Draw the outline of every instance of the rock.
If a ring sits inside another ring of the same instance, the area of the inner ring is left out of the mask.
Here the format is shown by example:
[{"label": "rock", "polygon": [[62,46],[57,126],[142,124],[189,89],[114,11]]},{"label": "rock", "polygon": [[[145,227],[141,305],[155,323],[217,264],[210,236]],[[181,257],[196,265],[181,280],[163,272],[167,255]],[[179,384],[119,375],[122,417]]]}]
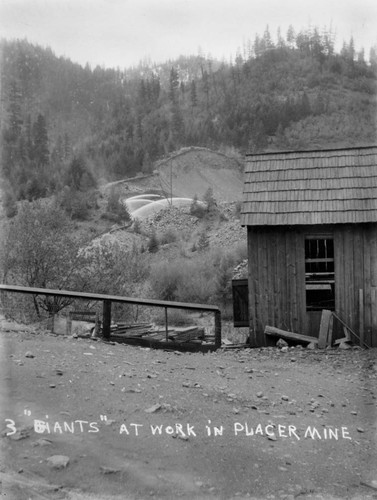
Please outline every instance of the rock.
[{"label": "rock", "polygon": [[281,348],[281,352],[288,352],[288,348],[289,350],[288,346],[284,346]]},{"label": "rock", "polygon": [[339,345],[339,349],[346,350],[348,350],[352,348],[350,345],[345,342],[341,342]]},{"label": "rock", "polygon": [[34,358],[35,356],[31,351],[27,351],[25,354],[25,357],[30,358]]},{"label": "rock", "polygon": [[358,426],[357,431],[360,433],[364,433],[365,431],[363,428],[359,427]]},{"label": "rock", "polygon": [[307,345],[306,349],[313,350],[317,349],[316,348],[316,344],[312,342],[311,342]]},{"label": "rock", "polygon": [[32,427],[23,427],[19,429],[18,428],[17,432],[8,436],[11,439],[15,441],[17,441],[31,437],[30,436],[30,431],[34,428]]},{"label": "rock", "polygon": [[186,435],[179,434],[178,437],[178,439],[180,439],[184,441],[188,441],[189,439],[190,438]]},{"label": "rock", "polygon": [[284,401],[289,401],[289,397],[284,395],[280,398]]},{"label": "rock", "polygon": [[100,469],[101,473],[106,474],[112,474],[119,473],[120,471],[120,469],[116,469],[108,467],[100,466]]},{"label": "rock", "polygon": [[161,409],[161,405],[160,404],[156,404],[151,407],[145,410],[146,413],[153,413]]},{"label": "rock", "polygon": [[36,446],[50,446],[52,443],[52,441],[44,438],[40,438],[31,445]]},{"label": "rock", "polygon": [[272,435],[268,435],[268,439],[272,441],[277,441],[277,438],[275,434],[270,434]]},{"label": "rock", "polygon": [[281,349],[281,348],[286,347],[288,347],[288,343],[283,339],[279,338],[279,339],[276,344],[277,347]]},{"label": "rock", "polygon": [[256,395],[258,398],[262,398],[263,396],[263,392],[259,391]]},{"label": "rock", "polygon": [[61,469],[66,468],[69,463],[69,457],[62,455],[55,455],[48,458],[47,457],[47,461],[50,467],[57,470]]}]

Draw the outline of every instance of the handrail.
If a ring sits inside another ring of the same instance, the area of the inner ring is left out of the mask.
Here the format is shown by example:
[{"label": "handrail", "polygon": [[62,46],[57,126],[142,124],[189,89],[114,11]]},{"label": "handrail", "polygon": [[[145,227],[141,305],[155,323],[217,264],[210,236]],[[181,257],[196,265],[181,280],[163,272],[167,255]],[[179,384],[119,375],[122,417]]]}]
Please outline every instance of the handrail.
[{"label": "handrail", "polygon": [[115,295],[102,294],[83,292],[59,290],[14,285],[0,284],[0,290],[11,292],[38,295],[58,296],[71,298],[84,299],[103,301],[103,309],[104,313],[103,326],[103,334],[105,338],[110,338],[111,306],[111,302],[135,304],[154,307],[175,308],[192,310],[213,312],[215,315],[215,348],[221,347],[221,313],[219,307],[213,305],[209,305],[171,301],[128,297],[124,297]]}]

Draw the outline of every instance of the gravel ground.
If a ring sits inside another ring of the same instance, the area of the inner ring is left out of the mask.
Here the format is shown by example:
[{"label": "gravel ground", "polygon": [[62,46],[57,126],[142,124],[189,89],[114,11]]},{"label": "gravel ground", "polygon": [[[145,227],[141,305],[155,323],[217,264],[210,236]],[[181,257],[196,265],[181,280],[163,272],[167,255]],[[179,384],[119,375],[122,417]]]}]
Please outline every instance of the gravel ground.
[{"label": "gravel ground", "polygon": [[1,444],[2,460],[0,475],[3,499],[142,499],[146,498],[229,499],[237,498],[284,499],[377,498],[376,350],[308,350],[295,347],[283,352],[276,348],[220,350],[210,354],[172,352],[36,332],[3,320],[0,324],[1,358]]}]

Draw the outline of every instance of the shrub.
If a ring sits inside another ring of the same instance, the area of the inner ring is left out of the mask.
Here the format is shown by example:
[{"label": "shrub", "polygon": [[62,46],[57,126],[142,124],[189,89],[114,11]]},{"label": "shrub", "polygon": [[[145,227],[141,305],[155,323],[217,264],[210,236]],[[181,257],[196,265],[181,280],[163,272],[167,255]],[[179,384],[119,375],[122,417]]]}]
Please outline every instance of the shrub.
[{"label": "shrub", "polygon": [[209,238],[206,232],[204,231],[203,230],[200,234],[198,241],[196,246],[199,251],[202,251],[209,247]]},{"label": "shrub", "polygon": [[195,194],[192,202],[190,206],[190,214],[200,219],[204,217],[206,214],[206,209],[203,205],[199,203],[198,198],[199,197]]},{"label": "shrub", "polygon": [[133,228],[134,233],[140,234],[141,232],[141,224],[139,219],[134,219]]},{"label": "shrub", "polygon": [[18,209],[16,199],[11,188],[10,189],[5,191],[3,201],[3,207],[5,211],[5,213],[8,218],[12,218],[17,215]]},{"label": "shrub", "polygon": [[[193,325],[193,321],[191,318],[190,314],[183,310],[175,309],[168,309],[168,326],[172,325],[177,326]],[[165,311],[161,311],[153,317],[153,321],[158,325],[165,325]]]},{"label": "shrub", "polygon": [[172,263],[162,262],[153,267],[151,274],[151,283],[154,294],[159,300],[176,300],[176,296],[177,288],[181,279],[181,263],[178,261]]},{"label": "shrub", "polygon": [[149,239],[147,248],[150,253],[156,253],[159,249],[159,242],[158,240],[155,232],[153,232]]},{"label": "shrub", "polygon": [[176,231],[170,228],[171,229],[166,230],[159,238],[160,244],[168,244],[177,241],[178,237]]},{"label": "shrub", "polygon": [[207,211],[210,211],[216,208],[217,204],[213,194],[213,190],[210,186],[205,193],[203,197],[203,199],[207,206]]},{"label": "shrub", "polygon": [[111,213],[116,215],[118,219],[118,222],[127,222],[131,220],[131,217],[127,207],[122,201],[121,196],[121,191],[118,186],[113,186],[110,191],[107,204],[107,213]]}]

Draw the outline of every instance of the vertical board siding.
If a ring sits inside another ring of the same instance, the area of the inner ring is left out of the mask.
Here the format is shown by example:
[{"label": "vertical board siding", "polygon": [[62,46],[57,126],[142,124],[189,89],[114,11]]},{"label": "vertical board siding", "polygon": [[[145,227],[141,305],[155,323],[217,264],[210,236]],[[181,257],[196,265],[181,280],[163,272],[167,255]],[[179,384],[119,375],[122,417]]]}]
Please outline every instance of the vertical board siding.
[{"label": "vertical board siding", "polygon": [[297,258],[297,274],[298,278],[297,283],[298,311],[299,317],[298,332],[306,333],[308,328],[307,320],[306,307],[306,294],[305,271],[305,236],[303,232],[297,234],[298,241],[296,241],[297,251],[296,260]]},{"label": "vertical board siding", "polygon": [[255,257],[255,248],[257,248],[257,244],[256,237],[253,231],[248,230],[248,274],[248,284],[249,306],[249,317],[250,343],[253,348],[255,345],[256,319],[256,283],[257,263]]},{"label": "vertical board siding", "polygon": [[250,330],[255,332],[255,338],[258,345],[264,345],[264,329],[267,324],[283,329],[303,333],[305,326],[305,277],[303,235],[301,232],[279,229],[275,231],[248,228],[249,254],[249,298]]},{"label": "vertical board siding", "polygon": [[362,241],[364,252],[364,283],[362,287],[364,291],[364,339],[367,344],[371,346],[372,340],[372,330],[371,303],[371,236],[372,232],[369,227],[362,233]]},{"label": "vertical board siding", "polygon": [[339,293],[344,294],[345,301],[344,310],[344,321],[353,328],[355,328],[355,308],[357,305],[354,300],[355,295],[354,284],[354,271],[353,236],[350,229],[346,229],[344,236],[344,245],[343,249],[344,253],[345,281],[345,286],[343,290],[339,290]]},{"label": "vertical board siding", "polygon": [[[317,233],[326,232],[326,226],[319,226],[315,228],[248,228],[249,286],[249,310],[251,339],[254,333],[257,345],[264,345],[264,329],[267,325],[304,334],[308,332],[308,317],[306,313],[305,270],[305,249],[304,242],[306,232]],[[351,328],[358,332],[360,323],[359,310],[359,290],[363,289],[364,309],[365,341],[369,345],[377,348],[377,224],[363,224],[357,225],[346,224],[334,226],[335,292],[335,311]],[[342,330],[335,324],[334,338],[343,336]]]}]

